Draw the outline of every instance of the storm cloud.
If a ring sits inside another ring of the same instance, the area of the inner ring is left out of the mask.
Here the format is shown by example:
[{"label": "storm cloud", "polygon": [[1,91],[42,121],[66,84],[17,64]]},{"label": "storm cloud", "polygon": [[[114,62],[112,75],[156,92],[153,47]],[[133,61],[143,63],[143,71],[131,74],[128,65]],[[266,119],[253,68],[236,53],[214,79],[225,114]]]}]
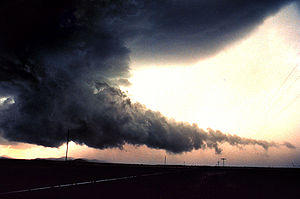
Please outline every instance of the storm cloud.
[{"label": "storm cloud", "polygon": [[[172,52],[178,50],[185,52],[189,47],[200,57],[215,53],[234,40],[245,35],[247,31],[252,29],[266,17],[275,12],[289,1],[191,1],[162,1],[58,0],[45,1],[35,0],[5,0],[0,2],[0,96],[2,100],[0,107],[0,135],[6,139],[12,141],[31,143],[51,147],[58,147],[66,141],[66,130],[70,129],[70,137],[74,142],[101,149],[115,147],[121,148],[126,143],[137,145],[145,145],[151,148],[164,149],[172,153],[180,153],[197,149],[213,148],[218,154],[223,150],[218,146],[225,142],[235,146],[258,145],[266,149],[280,146],[276,143],[243,138],[210,129],[204,130],[184,122],[177,122],[149,109],[138,103],[132,103],[126,94],[117,87],[121,84],[128,85],[130,54],[130,50],[141,49],[141,53],[157,52],[167,56]],[[290,143],[284,143],[286,147],[293,148]],[[184,53],[180,56],[183,60],[188,55]]]},{"label": "storm cloud", "polygon": [[129,21],[125,22],[121,20],[117,25],[118,29],[124,35],[129,32],[133,37],[128,39],[127,45],[133,50],[133,56],[149,64],[154,63],[176,63],[195,62],[207,57],[212,56],[219,52],[226,47],[249,35],[257,27],[263,22],[265,18],[277,13],[281,7],[295,1],[287,0],[231,0],[227,1],[209,0],[191,0],[187,1],[181,0],[171,0],[167,1],[151,1],[151,3],[146,3],[146,8],[140,10],[139,18],[131,17]]}]

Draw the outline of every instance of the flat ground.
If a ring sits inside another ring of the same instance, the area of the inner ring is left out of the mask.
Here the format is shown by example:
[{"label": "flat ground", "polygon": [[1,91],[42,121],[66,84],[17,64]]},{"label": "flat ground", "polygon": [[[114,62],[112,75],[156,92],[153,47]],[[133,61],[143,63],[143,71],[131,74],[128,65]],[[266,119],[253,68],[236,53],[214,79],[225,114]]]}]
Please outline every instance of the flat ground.
[{"label": "flat ground", "polygon": [[82,161],[71,161],[65,162],[61,161],[39,160],[20,160],[0,159],[0,198],[24,198],[28,199],[37,198],[48,198],[55,199],[64,198],[68,199],[79,198],[83,199],[92,198],[199,198],[203,199],[210,198],[273,198],[291,198],[295,199],[300,198],[300,169],[284,168],[260,168],[238,167],[202,167],[150,165],[111,164],[105,163],[94,163]]}]

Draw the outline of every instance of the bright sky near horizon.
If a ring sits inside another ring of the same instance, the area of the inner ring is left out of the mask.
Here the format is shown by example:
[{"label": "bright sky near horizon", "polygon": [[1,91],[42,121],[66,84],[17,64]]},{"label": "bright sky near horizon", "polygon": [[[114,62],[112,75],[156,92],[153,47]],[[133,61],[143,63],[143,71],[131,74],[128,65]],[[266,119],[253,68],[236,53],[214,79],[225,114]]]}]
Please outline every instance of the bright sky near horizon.
[{"label": "bright sky near horizon", "polygon": [[[131,86],[121,88],[126,91],[132,100],[145,104],[147,108],[158,111],[164,115],[179,121],[186,121],[192,123],[197,123],[200,128],[207,128],[218,129],[223,132],[255,139],[262,139],[270,141],[288,141],[297,146],[296,151],[271,149],[268,154],[261,149],[255,149],[251,147],[245,147],[249,154],[249,158],[259,165],[267,165],[263,158],[269,158],[281,155],[272,164],[281,164],[280,157],[292,158],[300,157],[299,147],[300,139],[300,63],[300,29],[299,22],[300,18],[296,6],[292,4],[284,8],[277,14],[268,18],[247,37],[233,44],[214,56],[194,63],[187,63],[183,65],[167,66],[167,62],[151,64],[142,62],[131,56]],[[85,157],[118,162],[135,162],[144,161],[150,163],[160,162],[165,151],[125,145],[125,150],[115,149],[97,150],[71,143],[71,157]],[[58,157],[63,156],[65,151],[64,145],[57,149],[37,146],[38,145],[20,144],[15,146],[7,144],[8,145],[0,145],[0,156],[4,155],[19,158]],[[215,155],[212,150],[201,151],[203,164],[211,164],[215,162]],[[236,160],[232,159],[232,163],[241,159],[240,151],[227,146],[224,150],[224,155],[232,153],[236,155]],[[193,151],[187,154],[187,163],[197,162],[200,152]],[[175,163],[182,162],[182,155],[175,155],[169,159]]]},{"label": "bright sky near horizon", "polygon": [[[251,36],[232,45],[213,57],[194,63],[187,63],[183,66],[153,65],[141,65],[133,59],[132,74],[130,81],[132,85],[128,88],[124,88],[132,99],[146,105],[150,109],[162,112],[162,114],[180,121],[187,121],[191,123],[197,123],[200,128],[209,128],[218,129],[224,132],[257,139],[278,140],[286,139],[293,142],[295,138],[300,141],[298,134],[300,128],[299,124],[300,112],[300,99],[296,99],[300,92],[300,37],[299,16],[295,7],[290,5],[274,16],[270,17],[253,32]],[[293,72],[286,82],[284,81],[294,68]]]}]

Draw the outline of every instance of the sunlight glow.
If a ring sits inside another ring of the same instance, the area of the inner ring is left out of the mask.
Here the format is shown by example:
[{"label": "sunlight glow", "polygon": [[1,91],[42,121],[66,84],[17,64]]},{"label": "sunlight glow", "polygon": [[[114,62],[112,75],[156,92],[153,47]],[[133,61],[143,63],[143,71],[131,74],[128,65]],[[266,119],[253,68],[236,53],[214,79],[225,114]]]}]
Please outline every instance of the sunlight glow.
[{"label": "sunlight glow", "polygon": [[[254,138],[272,140],[286,139],[288,133],[292,141],[296,134],[295,128],[299,128],[298,120],[300,116],[300,100],[296,99],[300,92],[300,67],[295,67],[300,61],[299,56],[300,48],[299,44],[300,38],[297,12],[295,6],[291,5],[275,16],[269,18],[248,38],[226,49],[214,57],[205,60],[201,60],[197,63],[184,66],[133,66],[131,81],[132,86],[128,88],[122,87],[133,100],[145,104],[148,108],[159,111],[168,117],[181,121],[187,121],[191,123],[196,123],[203,129],[209,128],[218,129],[224,132]],[[278,91],[281,85],[293,68],[295,69],[293,73],[285,83],[283,87]]]}]

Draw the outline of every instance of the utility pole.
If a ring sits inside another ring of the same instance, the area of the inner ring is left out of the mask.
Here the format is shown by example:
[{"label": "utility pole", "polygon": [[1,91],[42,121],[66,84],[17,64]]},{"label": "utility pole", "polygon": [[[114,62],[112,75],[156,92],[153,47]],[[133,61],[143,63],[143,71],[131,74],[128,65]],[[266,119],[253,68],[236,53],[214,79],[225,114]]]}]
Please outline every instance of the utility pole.
[{"label": "utility pole", "polygon": [[219,167],[220,163],[219,159],[217,162],[217,166]]},{"label": "utility pole", "polygon": [[223,162],[223,168],[225,166],[225,162],[226,158],[221,158],[221,159]]},{"label": "utility pole", "polygon": [[66,154],[65,161],[67,161],[68,155],[68,147],[70,135],[69,130],[68,128],[67,137],[67,143]]},{"label": "utility pole", "polygon": [[167,160],[165,155],[164,164],[166,165]]},{"label": "utility pole", "polygon": [[293,161],[292,162],[293,167],[295,167],[295,165]]}]

